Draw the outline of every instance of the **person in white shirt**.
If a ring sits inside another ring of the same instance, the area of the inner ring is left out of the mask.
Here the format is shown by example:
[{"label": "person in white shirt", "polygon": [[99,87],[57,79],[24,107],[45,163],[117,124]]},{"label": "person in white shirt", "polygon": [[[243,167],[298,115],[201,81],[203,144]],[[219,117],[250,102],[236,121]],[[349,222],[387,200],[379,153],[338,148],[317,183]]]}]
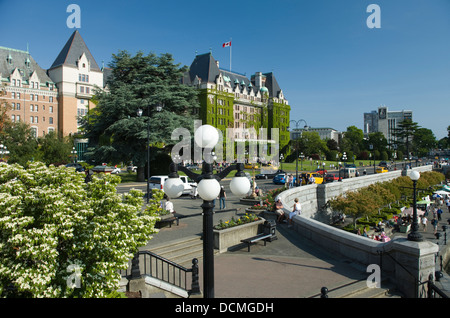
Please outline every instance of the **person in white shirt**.
[{"label": "person in white shirt", "polygon": [[296,215],[300,215],[301,213],[301,204],[299,202],[298,198],[295,198],[294,201],[296,203],[294,203],[292,212],[289,213],[289,217],[288,220],[289,224],[288,227],[291,227],[292,225],[292,218]]},{"label": "person in white shirt", "polygon": [[167,198],[164,207],[164,209],[170,212],[170,213],[174,213],[174,208],[173,204],[167,196]]}]

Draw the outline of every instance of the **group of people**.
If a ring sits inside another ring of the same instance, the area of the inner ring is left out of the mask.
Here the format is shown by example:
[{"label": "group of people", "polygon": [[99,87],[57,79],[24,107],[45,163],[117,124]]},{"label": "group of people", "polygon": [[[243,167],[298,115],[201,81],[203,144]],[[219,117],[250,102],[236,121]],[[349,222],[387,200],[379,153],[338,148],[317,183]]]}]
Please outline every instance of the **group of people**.
[{"label": "group of people", "polygon": [[285,211],[282,203],[280,198],[276,198],[275,207],[275,211],[277,215],[277,222],[280,223],[284,221],[288,222],[288,227],[292,227],[292,221],[293,217],[297,215],[301,215],[301,205],[297,197],[294,200],[294,204],[289,212]]}]

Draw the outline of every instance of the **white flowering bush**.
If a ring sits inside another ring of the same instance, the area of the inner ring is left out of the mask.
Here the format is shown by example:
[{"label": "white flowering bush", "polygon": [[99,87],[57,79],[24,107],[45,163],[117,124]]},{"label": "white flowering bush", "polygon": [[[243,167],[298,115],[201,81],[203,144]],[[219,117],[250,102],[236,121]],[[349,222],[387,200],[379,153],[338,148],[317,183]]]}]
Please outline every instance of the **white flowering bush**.
[{"label": "white flowering bush", "polygon": [[148,209],[141,212],[143,202],[141,190],[132,190],[123,196],[116,193],[116,186],[120,181],[120,177],[113,175],[94,176],[92,181],[86,184],[84,180],[84,174],[75,172],[73,168],[46,166],[40,162],[30,163],[26,169],[19,165],[10,165],[0,162],[0,297],[113,297],[119,287],[120,276],[118,270],[127,268],[129,260],[140,246],[145,246],[155,232],[154,226],[157,219],[155,211],[159,210],[158,201],[152,201]]}]

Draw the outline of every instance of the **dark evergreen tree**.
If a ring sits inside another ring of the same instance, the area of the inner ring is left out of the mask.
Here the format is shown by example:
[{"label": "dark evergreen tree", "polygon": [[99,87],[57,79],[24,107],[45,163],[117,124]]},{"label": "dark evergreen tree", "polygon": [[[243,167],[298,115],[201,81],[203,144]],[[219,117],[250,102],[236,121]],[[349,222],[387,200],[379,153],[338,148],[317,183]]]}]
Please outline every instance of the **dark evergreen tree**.
[{"label": "dark evergreen tree", "polygon": [[407,157],[410,158],[410,153],[412,149],[412,141],[416,132],[419,127],[417,123],[409,119],[405,119],[397,125],[399,126],[393,130],[393,134],[395,142],[394,142],[400,149],[404,149]]},{"label": "dark evergreen tree", "polygon": [[[112,74],[108,80],[108,91],[97,91],[95,97],[97,105],[88,115],[83,126],[90,145],[86,153],[90,163],[98,164],[102,162],[117,164],[121,162],[132,163],[138,167],[138,180],[144,180],[144,168],[147,162],[147,135],[149,131],[149,142],[151,147],[151,161],[163,150],[168,152],[173,145],[179,141],[171,141],[171,133],[175,128],[182,127],[190,130],[193,136],[193,121],[198,113],[199,104],[197,97],[197,91],[192,87],[181,84],[180,80],[187,68],[174,63],[172,56],[168,53],[157,56],[152,53],[145,55],[141,52],[132,57],[127,51],[122,51],[113,56],[113,60],[109,65],[112,69]],[[156,110],[155,105],[163,105],[161,112]],[[138,109],[142,110],[142,116],[138,116]]]}]

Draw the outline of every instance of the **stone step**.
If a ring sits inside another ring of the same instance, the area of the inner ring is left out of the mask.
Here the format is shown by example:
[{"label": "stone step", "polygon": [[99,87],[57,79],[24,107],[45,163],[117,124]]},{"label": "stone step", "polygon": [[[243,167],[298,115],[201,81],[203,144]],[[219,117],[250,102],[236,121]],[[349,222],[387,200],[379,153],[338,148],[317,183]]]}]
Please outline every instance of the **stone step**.
[{"label": "stone step", "polygon": [[187,268],[192,267],[192,259],[196,258],[199,260],[203,258],[203,242],[200,236],[193,236],[191,237],[185,238],[164,243],[158,245],[152,246],[147,246],[148,250],[158,255],[178,264]]},{"label": "stone step", "polygon": [[380,288],[367,286],[366,279],[361,281],[356,281],[341,288],[334,290],[329,291],[328,297],[331,298],[401,298],[401,295],[398,293],[393,285],[387,282],[382,282],[381,286]]}]

